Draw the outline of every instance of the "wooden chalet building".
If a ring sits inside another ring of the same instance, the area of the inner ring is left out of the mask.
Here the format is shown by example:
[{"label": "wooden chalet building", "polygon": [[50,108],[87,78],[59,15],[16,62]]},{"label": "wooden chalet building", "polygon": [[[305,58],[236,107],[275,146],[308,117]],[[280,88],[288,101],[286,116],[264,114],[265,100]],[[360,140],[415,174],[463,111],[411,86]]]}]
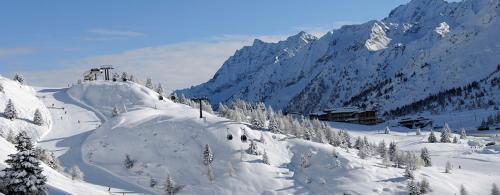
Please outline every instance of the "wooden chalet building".
[{"label": "wooden chalet building", "polygon": [[326,109],[321,112],[315,113],[310,114],[310,118],[325,121],[341,122],[352,123],[367,125],[373,125],[378,124],[379,120],[377,116],[377,112],[374,110],[366,111],[353,107],[347,107],[349,108]]},{"label": "wooden chalet building", "polygon": [[427,126],[430,125],[432,126],[432,120],[427,118],[421,117],[417,117],[419,118],[407,118],[401,119],[398,123],[402,126],[412,129],[413,128],[422,128]]}]

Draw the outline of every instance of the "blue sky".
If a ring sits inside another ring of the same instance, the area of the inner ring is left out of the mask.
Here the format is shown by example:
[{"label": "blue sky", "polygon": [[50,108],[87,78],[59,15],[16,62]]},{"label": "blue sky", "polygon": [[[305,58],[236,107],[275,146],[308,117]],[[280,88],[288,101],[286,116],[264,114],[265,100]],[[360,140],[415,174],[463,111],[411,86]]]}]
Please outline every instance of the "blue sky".
[{"label": "blue sky", "polygon": [[[372,0],[331,0],[309,1],[287,0],[272,1],[266,0],[242,1],[227,0],[213,1],[193,1],[189,0],[169,1],[140,1],[114,0],[104,1],[100,0],[78,1],[52,0],[54,1],[1,1],[0,6],[0,73],[6,75],[16,72],[31,72],[56,70],[86,66],[83,62],[96,56],[119,54],[143,48],[152,48],[190,43],[209,44],[219,44],[230,39],[246,39],[239,42],[243,45],[248,44],[247,39],[258,37],[271,37],[279,39],[303,30],[315,33],[321,33],[344,24],[365,22],[372,19],[382,19],[394,8],[409,1],[407,0],[376,1]],[[226,51],[226,57],[232,54],[239,46],[233,45]],[[196,45],[191,45],[190,49],[196,49]]]}]

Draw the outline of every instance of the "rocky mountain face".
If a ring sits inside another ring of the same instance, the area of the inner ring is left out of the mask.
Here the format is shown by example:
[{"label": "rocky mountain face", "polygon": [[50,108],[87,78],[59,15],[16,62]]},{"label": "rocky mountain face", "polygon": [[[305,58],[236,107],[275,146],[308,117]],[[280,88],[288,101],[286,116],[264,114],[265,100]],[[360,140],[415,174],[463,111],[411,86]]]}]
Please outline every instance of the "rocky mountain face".
[{"label": "rocky mountain face", "polygon": [[[368,109],[376,107],[382,111],[389,111],[418,101],[452,88],[461,87],[488,77],[497,70],[497,66],[500,62],[500,24],[498,19],[500,8],[500,0],[466,0],[459,2],[449,2],[442,0],[413,0],[407,4],[399,6],[390,12],[389,16],[379,21],[374,20],[358,25],[348,25],[329,32],[320,38],[301,32],[277,43],[266,43],[256,39],[252,45],[244,47],[231,56],[208,82],[187,89],[177,90],[176,94],[183,94],[187,97],[200,96],[207,96],[214,105],[220,102],[230,102],[235,99],[242,99],[248,101],[261,101],[277,109],[292,112],[309,113],[332,107],[351,106],[359,106]],[[500,103],[498,96],[493,96],[494,104]],[[498,94],[499,89],[494,87],[492,94]]]}]

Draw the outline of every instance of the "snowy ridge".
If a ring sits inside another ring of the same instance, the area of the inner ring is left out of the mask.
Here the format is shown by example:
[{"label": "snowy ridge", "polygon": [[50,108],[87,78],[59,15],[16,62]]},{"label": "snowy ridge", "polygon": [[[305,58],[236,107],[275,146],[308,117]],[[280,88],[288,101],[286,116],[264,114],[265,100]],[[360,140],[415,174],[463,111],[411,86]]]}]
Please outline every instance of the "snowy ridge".
[{"label": "snowy ridge", "polygon": [[[449,2],[442,0],[413,0],[407,4],[396,7],[387,17],[380,21],[371,21],[358,25],[348,25],[328,33],[321,38],[298,42],[292,37],[302,37],[306,35],[302,32],[278,43],[265,43],[258,40],[251,46],[240,49],[224,63],[211,80],[203,84],[175,92],[189,97],[198,96],[208,96],[212,104],[216,105],[220,102],[230,102],[236,99],[265,103],[272,106],[275,110],[282,109],[289,112],[300,112],[305,114],[333,107],[356,106],[369,109],[379,104],[382,112],[419,100],[443,90],[465,85],[483,78],[495,70],[500,58],[498,41],[500,4],[498,1],[484,0]],[[379,83],[383,84],[374,88],[374,93],[367,96],[359,95],[368,88]],[[356,96],[361,100],[354,104],[346,103]]]}]

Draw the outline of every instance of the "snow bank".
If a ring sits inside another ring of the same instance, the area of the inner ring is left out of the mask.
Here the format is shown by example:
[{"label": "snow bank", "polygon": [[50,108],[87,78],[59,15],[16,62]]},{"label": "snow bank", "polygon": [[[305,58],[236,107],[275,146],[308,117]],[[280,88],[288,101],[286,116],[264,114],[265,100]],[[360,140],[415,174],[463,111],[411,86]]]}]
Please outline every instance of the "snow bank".
[{"label": "snow bank", "polygon": [[[4,87],[3,92],[0,92],[0,135],[6,137],[10,130],[14,133],[14,135],[21,131],[26,131],[30,137],[37,139],[41,137],[50,130],[52,123],[52,119],[50,113],[47,108],[36,96],[36,91],[32,88],[26,85],[22,85],[17,82],[0,76],[0,84]],[[13,102],[18,114],[18,119],[12,120],[7,119],[3,114],[7,103],[10,98]],[[45,122],[45,125],[40,126],[33,124],[34,113],[36,109],[39,109]]]}]

